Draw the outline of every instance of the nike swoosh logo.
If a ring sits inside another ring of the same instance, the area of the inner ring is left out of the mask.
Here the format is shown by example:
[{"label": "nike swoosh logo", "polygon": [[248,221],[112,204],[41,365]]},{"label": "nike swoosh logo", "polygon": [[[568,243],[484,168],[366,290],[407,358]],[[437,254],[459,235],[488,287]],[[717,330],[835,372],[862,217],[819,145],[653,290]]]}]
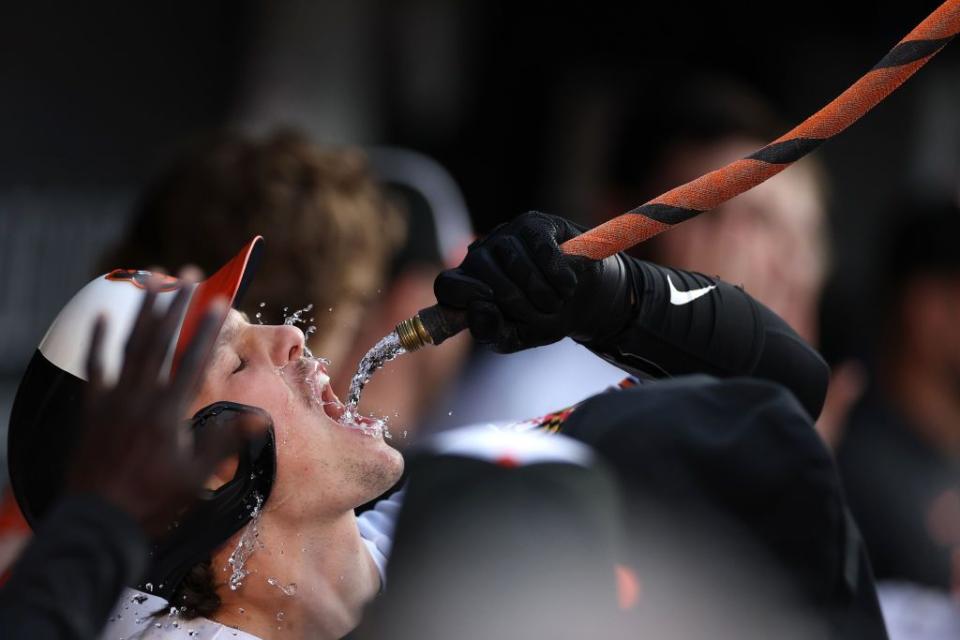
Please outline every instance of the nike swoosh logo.
[{"label": "nike swoosh logo", "polygon": [[670,303],[676,306],[681,306],[689,303],[707,294],[712,290],[716,288],[716,285],[711,285],[703,288],[687,291],[680,291],[676,288],[669,275],[667,277],[670,290]]}]

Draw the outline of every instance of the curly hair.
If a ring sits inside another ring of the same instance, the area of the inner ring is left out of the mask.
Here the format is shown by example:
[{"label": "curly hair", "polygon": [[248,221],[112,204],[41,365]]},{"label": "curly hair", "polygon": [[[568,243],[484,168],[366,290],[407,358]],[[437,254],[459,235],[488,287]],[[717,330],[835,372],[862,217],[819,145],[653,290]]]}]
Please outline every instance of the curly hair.
[{"label": "curly hair", "polygon": [[258,311],[261,301],[267,314],[279,314],[282,308],[299,309],[311,303],[318,309],[333,309],[333,313],[317,313],[315,325],[320,334],[335,321],[338,300],[367,302],[384,282],[392,259],[404,239],[404,220],[383,194],[368,167],[365,155],[358,148],[320,149],[295,132],[281,130],[260,142],[230,133],[219,134],[196,145],[172,163],[144,193],[126,236],[101,265],[105,270],[160,265],[174,272],[185,264],[196,264],[209,274],[232,257],[253,235],[264,234],[268,248],[245,298],[245,311]]}]

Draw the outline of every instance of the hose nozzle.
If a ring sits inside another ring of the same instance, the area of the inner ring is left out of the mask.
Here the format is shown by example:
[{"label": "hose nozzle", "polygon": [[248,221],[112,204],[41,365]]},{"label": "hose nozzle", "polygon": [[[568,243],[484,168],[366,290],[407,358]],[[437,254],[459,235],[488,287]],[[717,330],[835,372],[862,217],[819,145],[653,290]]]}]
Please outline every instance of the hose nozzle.
[{"label": "hose nozzle", "polygon": [[465,312],[438,305],[423,309],[414,316],[397,324],[395,330],[403,347],[409,352],[418,350],[427,344],[438,345],[466,328],[466,316]]},{"label": "hose nozzle", "polygon": [[408,352],[413,352],[428,344],[433,344],[433,339],[427,331],[423,324],[422,320],[418,314],[397,324],[395,330],[403,347]]}]

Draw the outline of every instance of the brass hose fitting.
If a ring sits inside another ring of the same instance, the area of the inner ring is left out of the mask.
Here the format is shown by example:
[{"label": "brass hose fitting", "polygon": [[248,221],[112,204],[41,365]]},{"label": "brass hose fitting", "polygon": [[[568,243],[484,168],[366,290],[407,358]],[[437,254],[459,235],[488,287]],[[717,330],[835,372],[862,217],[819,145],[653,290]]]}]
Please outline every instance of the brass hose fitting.
[{"label": "brass hose fitting", "polygon": [[409,352],[415,351],[428,344],[433,344],[433,340],[424,325],[418,314],[397,324],[395,330],[403,347]]}]

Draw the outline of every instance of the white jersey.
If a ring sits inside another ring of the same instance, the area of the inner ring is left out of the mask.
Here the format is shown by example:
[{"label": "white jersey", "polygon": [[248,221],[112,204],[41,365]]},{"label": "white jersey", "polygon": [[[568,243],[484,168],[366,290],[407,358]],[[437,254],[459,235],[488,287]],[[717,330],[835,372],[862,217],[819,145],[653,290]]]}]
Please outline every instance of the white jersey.
[{"label": "white jersey", "polygon": [[110,617],[107,625],[100,636],[101,640],[170,640],[182,638],[184,640],[261,640],[258,637],[201,617],[190,620],[182,620],[175,612],[171,613],[169,603],[161,597],[127,588]]}]

